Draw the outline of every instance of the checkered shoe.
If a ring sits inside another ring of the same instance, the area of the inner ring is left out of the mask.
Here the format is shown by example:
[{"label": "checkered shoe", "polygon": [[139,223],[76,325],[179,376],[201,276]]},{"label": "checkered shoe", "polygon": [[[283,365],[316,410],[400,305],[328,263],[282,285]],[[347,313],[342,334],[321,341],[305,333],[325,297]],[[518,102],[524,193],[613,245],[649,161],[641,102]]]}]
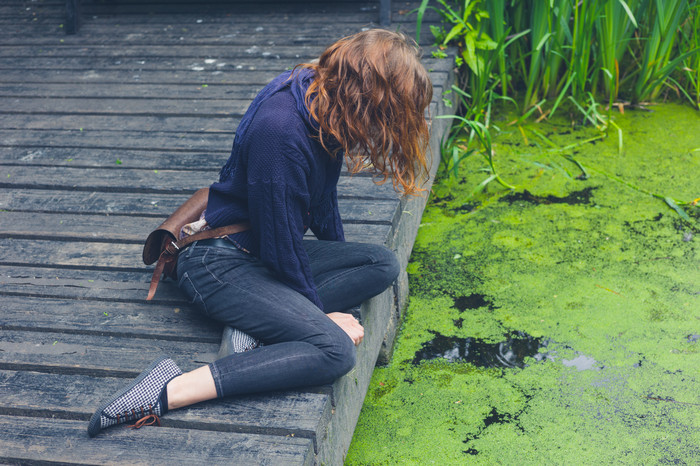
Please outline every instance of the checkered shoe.
[{"label": "checkered shoe", "polygon": [[162,391],[169,381],[182,373],[172,360],[162,355],[137,377],[130,385],[113,396],[96,411],[90,421],[88,428],[89,437],[94,437],[104,428],[130,421],[134,421],[150,415],[160,416],[166,410],[161,406],[160,397]]},{"label": "checkered shoe", "polygon": [[249,351],[263,345],[260,341],[241,331],[230,326],[225,326],[222,337],[221,345],[216,359],[220,359],[231,354]]}]

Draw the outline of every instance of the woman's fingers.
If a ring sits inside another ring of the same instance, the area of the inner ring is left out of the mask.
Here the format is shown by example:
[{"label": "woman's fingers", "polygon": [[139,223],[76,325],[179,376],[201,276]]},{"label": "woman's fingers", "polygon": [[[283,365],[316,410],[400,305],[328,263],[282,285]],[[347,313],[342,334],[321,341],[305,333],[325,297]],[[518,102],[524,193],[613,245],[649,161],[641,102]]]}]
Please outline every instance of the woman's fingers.
[{"label": "woman's fingers", "polygon": [[364,335],[364,329],[360,323],[351,314],[336,312],[327,314],[328,317],[344,330],[354,343],[355,345],[359,345],[363,339]]}]

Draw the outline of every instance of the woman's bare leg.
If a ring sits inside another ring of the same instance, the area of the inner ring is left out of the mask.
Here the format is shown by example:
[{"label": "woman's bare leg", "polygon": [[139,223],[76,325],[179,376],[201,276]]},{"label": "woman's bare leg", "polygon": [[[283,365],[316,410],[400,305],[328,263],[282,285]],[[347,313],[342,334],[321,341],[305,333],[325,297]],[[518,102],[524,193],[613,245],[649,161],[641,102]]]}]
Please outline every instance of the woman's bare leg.
[{"label": "woman's bare leg", "polygon": [[168,410],[180,408],[200,402],[217,398],[216,386],[210,370],[208,366],[203,366],[190,372],[185,373],[171,380],[167,385]]}]

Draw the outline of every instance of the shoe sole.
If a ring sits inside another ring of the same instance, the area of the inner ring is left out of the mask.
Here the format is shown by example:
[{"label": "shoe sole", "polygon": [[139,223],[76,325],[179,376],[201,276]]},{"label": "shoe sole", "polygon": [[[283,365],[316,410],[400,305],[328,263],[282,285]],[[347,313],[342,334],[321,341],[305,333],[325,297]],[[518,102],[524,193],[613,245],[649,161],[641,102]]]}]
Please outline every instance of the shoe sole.
[{"label": "shoe sole", "polygon": [[101,413],[111,404],[124,395],[147,377],[155,368],[159,364],[163,361],[170,358],[166,355],[162,355],[156,360],[146,369],[127,387],[122,390],[117,394],[113,396],[98,409],[92,416],[88,426],[88,433],[90,437],[94,437],[102,430],[101,423]]}]

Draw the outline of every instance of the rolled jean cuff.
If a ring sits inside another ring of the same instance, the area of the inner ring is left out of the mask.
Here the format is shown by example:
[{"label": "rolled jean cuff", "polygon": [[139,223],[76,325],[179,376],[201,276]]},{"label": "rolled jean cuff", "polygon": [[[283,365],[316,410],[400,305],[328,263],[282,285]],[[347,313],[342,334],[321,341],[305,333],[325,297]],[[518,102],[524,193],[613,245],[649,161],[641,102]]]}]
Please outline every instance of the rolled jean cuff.
[{"label": "rolled jean cuff", "polygon": [[208,364],[210,370],[214,381],[218,399],[224,397],[223,392],[223,388],[221,384],[221,378],[220,373],[214,361]]}]

